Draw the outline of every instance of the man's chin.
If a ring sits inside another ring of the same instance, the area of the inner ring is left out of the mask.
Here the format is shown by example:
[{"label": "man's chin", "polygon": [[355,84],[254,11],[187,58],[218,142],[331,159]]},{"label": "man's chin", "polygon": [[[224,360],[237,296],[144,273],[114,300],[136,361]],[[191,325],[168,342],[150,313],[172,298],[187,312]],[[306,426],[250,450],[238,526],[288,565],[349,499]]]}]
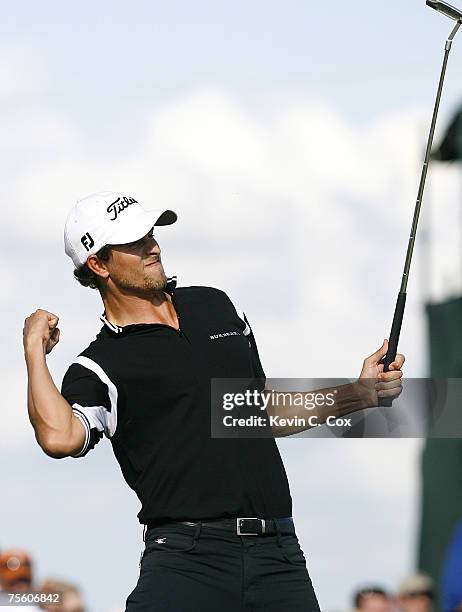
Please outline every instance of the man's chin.
[{"label": "man's chin", "polygon": [[168,284],[168,280],[165,274],[161,274],[163,275],[156,279],[150,278],[146,279],[146,287],[147,291],[162,291],[166,289]]}]

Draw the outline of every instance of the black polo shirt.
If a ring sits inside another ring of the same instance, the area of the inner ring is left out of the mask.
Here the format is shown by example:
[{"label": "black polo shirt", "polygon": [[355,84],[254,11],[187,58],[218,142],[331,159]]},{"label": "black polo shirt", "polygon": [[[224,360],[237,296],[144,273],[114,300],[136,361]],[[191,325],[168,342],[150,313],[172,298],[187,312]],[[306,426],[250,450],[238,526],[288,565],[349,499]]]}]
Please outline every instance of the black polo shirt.
[{"label": "black polo shirt", "polygon": [[236,309],[226,293],[216,288],[197,286],[176,288],[176,278],[172,276],[167,287],[179,318],[180,330],[164,324],[132,324],[120,328],[106,320],[96,338],[74,361],[65,374],[61,392],[85,427],[86,439],[78,457],[84,456],[105,435],[109,438],[126,482],[136,492],[142,506],[138,516],[141,523],[175,520],[202,520],[225,517],[286,517],[292,515],[292,505],[286,473],[274,439],[210,438],[210,378],[265,378],[252,331],[244,314]]}]

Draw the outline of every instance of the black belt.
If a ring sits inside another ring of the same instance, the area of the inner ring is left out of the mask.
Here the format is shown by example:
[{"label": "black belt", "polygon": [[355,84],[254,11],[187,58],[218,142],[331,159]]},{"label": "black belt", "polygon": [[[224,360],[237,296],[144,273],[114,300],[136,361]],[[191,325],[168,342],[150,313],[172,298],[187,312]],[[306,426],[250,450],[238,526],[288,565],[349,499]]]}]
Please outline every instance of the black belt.
[{"label": "black belt", "polygon": [[200,523],[206,527],[213,527],[232,531],[238,535],[275,535],[279,531],[281,535],[295,535],[295,527],[292,517],[273,519],[266,519],[242,517],[232,519],[219,519],[207,521],[197,521],[195,522],[183,521],[159,524],[157,523],[147,525],[147,528],[179,524],[191,526],[195,526]]}]

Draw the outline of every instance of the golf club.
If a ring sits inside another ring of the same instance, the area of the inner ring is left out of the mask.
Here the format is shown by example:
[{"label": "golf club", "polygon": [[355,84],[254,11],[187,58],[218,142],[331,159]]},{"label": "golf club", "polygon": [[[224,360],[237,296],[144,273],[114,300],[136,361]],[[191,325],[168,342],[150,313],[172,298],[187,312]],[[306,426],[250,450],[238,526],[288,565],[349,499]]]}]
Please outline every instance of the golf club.
[{"label": "golf club", "polygon": [[[395,360],[406,302],[406,294],[410,268],[424,191],[434,135],[448,59],[454,37],[462,24],[462,12],[445,2],[433,0],[426,0],[427,5],[448,17],[457,21],[445,44],[445,52],[434,109],[421,176],[410,236],[402,278],[401,285],[396,304],[389,340],[388,352],[383,360],[384,372],[389,371],[389,366]],[[392,401],[388,398],[382,398],[379,405],[390,408]]]},{"label": "golf club", "polygon": [[452,19],[457,21],[462,20],[462,11],[445,2],[437,0],[427,0],[426,4],[432,8]]}]

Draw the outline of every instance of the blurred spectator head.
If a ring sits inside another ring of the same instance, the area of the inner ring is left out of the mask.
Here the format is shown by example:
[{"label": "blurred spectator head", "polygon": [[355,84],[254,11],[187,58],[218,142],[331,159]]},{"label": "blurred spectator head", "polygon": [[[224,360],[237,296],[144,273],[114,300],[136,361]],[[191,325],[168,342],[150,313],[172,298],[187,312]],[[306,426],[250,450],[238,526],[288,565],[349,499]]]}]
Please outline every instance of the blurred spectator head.
[{"label": "blurred spectator head", "polygon": [[354,607],[358,610],[366,612],[390,612],[391,608],[391,600],[387,593],[382,587],[374,585],[369,585],[356,591],[353,598]]},{"label": "blurred spectator head", "polygon": [[10,549],[3,551],[0,555],[0,589],[12,592],[28,592],[32,586],[32,562],[30,556],[24,550],[14,549]]},{"label": "blurred spectator head", "polygon": [[397,595],[397,601],[399,608],[405,612],[431,612],[433,606],[433,602],[435,598],[435,586],[433,581],[429,576],[419,573],[406,578],[399,584]]},{"label": "blurred spectator head", "polygon": [[48,594],[59,593],[63,596],[59,605],[53,604],[40,606],[45,610],[53,612],[85,612],[85,607],[78,588],[73,584],[51,578],[44,581],[39,590],[40,592]]}]

